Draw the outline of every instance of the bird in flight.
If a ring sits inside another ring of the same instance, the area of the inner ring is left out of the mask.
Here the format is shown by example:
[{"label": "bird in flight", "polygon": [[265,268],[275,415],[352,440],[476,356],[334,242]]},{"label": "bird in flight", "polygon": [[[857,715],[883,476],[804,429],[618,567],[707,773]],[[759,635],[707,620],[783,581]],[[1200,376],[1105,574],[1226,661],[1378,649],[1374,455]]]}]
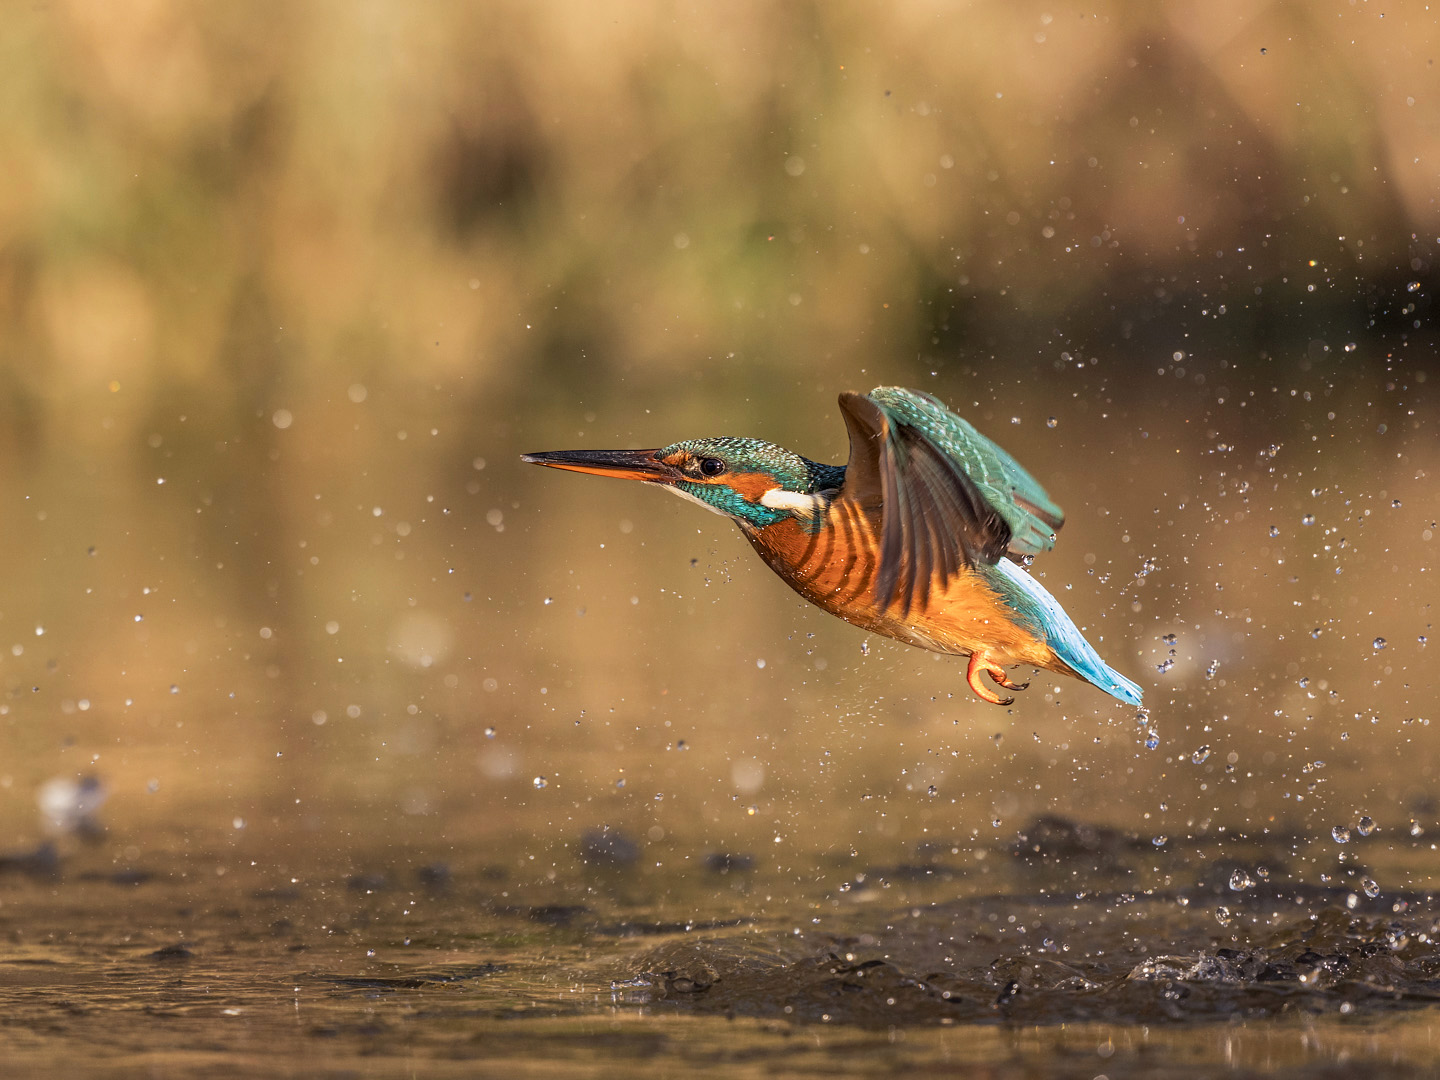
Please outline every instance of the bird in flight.
[{"label": "bird in flight", "polygon": [[1130,705],[1141,705],[1141,688],[1106,665],[1053,596],[1021,565],[1053,547],[1064,512],[1011,456],[931,395],[898,387],[881,387],[868,394],[842,393],[838,401],[849,432],[850,452],[846,466],[821,464],[766,441],[729,437],[690,439],[660,449],[559,451],[523,455],[523,461],[566,470],[637,480],[658,486],[733,520],[767,565],[806,600],[856,626],[930,651],[969,656],[967,683],[978,697],[1000,706],[1012,703],[981,680],[984,674],[1005,690],[1024,690],[1006,675],[1006,666],[1027,665],[1080,679]]}]

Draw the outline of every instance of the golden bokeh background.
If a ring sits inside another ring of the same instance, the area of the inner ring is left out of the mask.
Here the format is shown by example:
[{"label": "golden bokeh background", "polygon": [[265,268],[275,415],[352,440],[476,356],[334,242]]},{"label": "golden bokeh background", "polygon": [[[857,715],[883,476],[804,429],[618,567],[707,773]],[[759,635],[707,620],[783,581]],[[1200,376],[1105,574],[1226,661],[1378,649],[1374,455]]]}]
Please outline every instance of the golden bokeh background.
[{"label": "golden bokeh background", "polygon": [[[1143,834],[1290,831],[1328,865],[1331,827],[1371,814],[1392,844],[1436,823],[1432,653],[1436,437],[1433,295],[1440,173],[1440,28],[1421,2],[790,4],[580,3],[250,4],[63,1],[10,7],[0,25],[0,499],[1,602],[0,820],[19,845],[45,835],[35,793],[48,778],[98,776],[109,797],[100,815],[127,852],[173,843],[319,853],[402,844],[555,871],[584,830],[612,825],[660,861],[723,848],[777,862],[852,845],[874,859],[928,837],[1001,838],[1042,812],[1120,824]],[[934,392],[1021,458],[1069,512],[1058,549],[1034,566],[1113,664],[1145,685],[1160,746],[1146,751],[1131,712],[1079,684],[1040,680],[1007,712],[972,700],[958,662],[871,639],[800,604],[725,523],[647,490],[523,467],[520,452],[578,447],[650,446],[706,434],[760,435],[822,460],[844,460],[835,394],[884,383]]]}]

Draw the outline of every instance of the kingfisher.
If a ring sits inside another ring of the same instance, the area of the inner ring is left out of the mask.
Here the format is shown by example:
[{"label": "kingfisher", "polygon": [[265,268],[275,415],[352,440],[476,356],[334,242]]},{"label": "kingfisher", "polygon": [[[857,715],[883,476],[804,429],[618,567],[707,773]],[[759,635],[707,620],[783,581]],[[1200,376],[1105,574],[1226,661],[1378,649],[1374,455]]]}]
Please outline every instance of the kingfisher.
[{"label": "kingfisher", "polygon": [[822,464],[763,440],[729,437],[690,439],[657,449],[556,451],[523,455],[522,461],[559,469],[636,480],[656,486],[733,520],[766,564],[806,600],[855,626],[926,650],[968,657],[967,684],[978,697],[997,706],[1013,704],[981,680],[984,674],[1006,691],[1027,688],[1006,675],[1007,666],[1024,665],[1079,679],[1130,705],[1141,706],[1142,689],[1106,664],[1054,598],[1026,569],[1033,557],[1053,548],[1064,512],[1015,459],[928,393],[883,386],[866,394],[842,392],[838,402],[849,433],[849,459],[845,466]]}]

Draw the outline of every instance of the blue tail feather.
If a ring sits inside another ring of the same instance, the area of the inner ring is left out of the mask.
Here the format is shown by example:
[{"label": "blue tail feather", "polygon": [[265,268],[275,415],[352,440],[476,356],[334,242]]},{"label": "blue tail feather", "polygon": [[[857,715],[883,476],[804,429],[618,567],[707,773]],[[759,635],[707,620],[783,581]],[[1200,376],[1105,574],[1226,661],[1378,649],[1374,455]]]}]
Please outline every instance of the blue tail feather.
[{"label": "blue tail feather", "polygon": [[1138,685],[1109,667],[1084,637],[1053,596],[1027,572],[1005,558],[992,567],[996,584],[1012,607],[1030,623],[1061,660],[1087,681],[1119,700],[1135,706],[1142,706],[1142,690]]}]

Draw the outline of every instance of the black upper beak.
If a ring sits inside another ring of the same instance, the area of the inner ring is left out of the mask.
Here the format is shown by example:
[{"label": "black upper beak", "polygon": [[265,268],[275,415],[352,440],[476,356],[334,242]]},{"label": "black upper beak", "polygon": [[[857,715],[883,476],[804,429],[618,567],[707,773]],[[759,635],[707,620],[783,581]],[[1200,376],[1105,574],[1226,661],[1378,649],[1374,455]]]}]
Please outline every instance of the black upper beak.
[{"label": "black upper beak", "polygon": [[521,461],[545,466],[597,475],[665,483],[685,479],[684,475],[658,458],[658,449],[640,450],[604,450],[544,452],[522,455]]}]

